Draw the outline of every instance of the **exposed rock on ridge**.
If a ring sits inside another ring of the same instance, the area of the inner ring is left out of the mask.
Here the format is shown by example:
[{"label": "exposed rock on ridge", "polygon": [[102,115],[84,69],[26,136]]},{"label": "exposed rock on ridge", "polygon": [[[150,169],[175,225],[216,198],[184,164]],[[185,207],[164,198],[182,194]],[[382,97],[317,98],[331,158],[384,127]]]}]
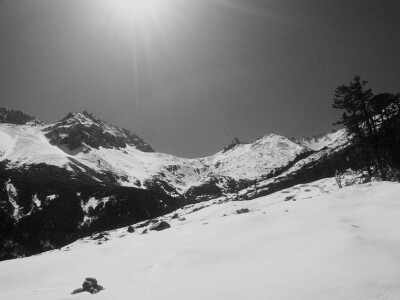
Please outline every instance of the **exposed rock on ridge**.
[{"label": "exposed rock on ridge", "polygon": [[19,125],[44,125],[44,123],[35,117],[30,116],[20,111],[16,110],[8,110],[4,108],[0,107],[0,123],[9,123]]},{"label": "exposed rock on ridge", "polygon": [[45,129],[46,135],[52,145],[64,146],[71,150],[81,149],[85,152],[85,147],[88,146],[97,149],[100,147],[107,148],[124,148],[128,145],[133,146],[137,149],[144,152],[154,152],[150,145],[144,142],[140,137],[126,129],[121,129],[115,126],[109,124],[103,121],[93,114],[84,111],[83,113],[69,113],[67,116],[57,123]]}]

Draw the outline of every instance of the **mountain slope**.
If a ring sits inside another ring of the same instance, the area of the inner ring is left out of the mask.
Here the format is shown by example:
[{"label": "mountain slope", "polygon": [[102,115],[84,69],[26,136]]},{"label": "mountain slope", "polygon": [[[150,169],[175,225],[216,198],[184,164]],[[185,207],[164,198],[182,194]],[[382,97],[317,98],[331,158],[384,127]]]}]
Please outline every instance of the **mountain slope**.
[{"label": "mountain slope", "polygon": [[52,145],[56,145],[62,147],[66,150],[88,151],[92,148],[98,149],[99,147],[108,148],[123,148],[128,145],[133,146],[137,149],[144,152],[155,152],[151,147],[135,134],[125,129],[121,129],[115,126],[106,123],[93,114],[84,111],[83,113],[70,113],[63,119],[57,123],[48,127],[43,130]]},{"label": "mountain slope", "polygon": [[[20,126],[9,124],[0,124],[0,134],[4,137],[4,141],[0,145],[0,161],[6,161],[6,166],[15,168],[42,163],[63,168],[74,173],[86,173],[89,168],[99,181],[112,182],[120,185],[146,188],[162,181],[164,186],[163,191],[175,196],[181,195],[194,186],[198,186],[215,178],[231,178],[235,180],[255,180],[267,175],[284,166],[309,149],[282,136],[274,134],[268,134],[253,142],[245,144],[239,143],[233,144],[212,156],[194,159],[185,159],[161,153],[155,153],[151,147],[136,135],[124,129],[120,129],[106,123],[90,113],[85,112],[70,114],[59,122],[55,124],[39,126]],[[105,174],[111,174],[112,179],[108,178]]]},{"label": "mountain slope", "polygon": [[299,143],[299,144],[315,151],[321,150],[325,147],[328,147],[333,145],[331,144],[336,144],[339,142],[347,140],[346,131],[343,129],[340,130],[334,130],[328,133],[326,133],[315,136],[304,137],[298,140],[293,140],[295,141]]},{"label": "mountain slope", "polygon": [[[0,223],[0,259],[19,255],[36,253],[42,250],[62,245],[83,234],[89,234],[96,230],[121,226],[127,222],[156,216],[182,205],[226,196],[229,199],[249,199],[298,184],[308,182],[333,175],[337,169],[345,169],[349,166],[345,157],[352,155],[344,130],[329,135],[323,148],[315,151],[297,141],[271,133],[264,136],[251,143],[242,143],[236,139],[222,151],[208,157],[188,159],[156,152],[136,134],[109,124],[89,112],[69,114],[59,122],[52,124],[23,125],[8,123],[0,124],[0,213],[2,217]],[[72,214],[71,222],[53,220],[54,210],[60,210],[63,205],[67,215]],[[38,234],[40,226],[48,228],[48,233],[42,236]],[[49,219],[51,223],[41,222],[35,228],[33,220]],[[115,210],[119,216],[106,221],[107,215],[112,215]],[[67,225],[67,234],[62,234]],[[66,199],[72,199],[68,204]]]},{"label": "mountain slope", "polygon": [[[20,299],[85,299],[92,296],[86,293],[70,295],[73,290],[80,287],[85,277],[94,276],[106,289],[95,295],[96,299],[184,299],[261,299],[294,299],[298,300],[321,299],[396,299],[400,293],[400,261],[399,208],[398,204],[399,184],[383,182],[338,189],[333,178],[291,188],[247,202],[227,202],[218,204],[211,201],[180,209],[176,213],[185,220],[171,219],[172,214],[164,217],[171,225],[170,229],[141,235],[143,227],[130,234],[125,228],[106,233],[107,240],[100,243],[95,237],[82,239],[69,246],[34,257],[0,262],[0,298],[13,300]],[[248,208],[250,213],[236,214],[238,209]],[[284,201],[288,196],[294,196],[292,201]]]}]

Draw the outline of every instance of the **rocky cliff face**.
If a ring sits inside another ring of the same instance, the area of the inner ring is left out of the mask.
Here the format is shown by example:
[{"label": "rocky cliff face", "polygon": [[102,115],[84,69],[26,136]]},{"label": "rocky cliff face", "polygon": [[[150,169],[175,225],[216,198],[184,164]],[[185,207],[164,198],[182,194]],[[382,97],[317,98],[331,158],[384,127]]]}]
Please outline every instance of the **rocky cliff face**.
[{"label": "rocky cliff face", "polygon": [[126,129],[121,129],[115,126],[106,123],[93,114],[84,111],[83,113],[70,113],[63,119],[59,122],[44,129],[45,135],[49,140],[52,145],[61,146],[65,147],[70,150],[75,150],[90,151],[90,148],[100,149],[100,147],[107,148],[125,148],[127,145],[132,146],[141,151],[146,152],[155,152],[152,148],[139,137],[135,134]]}]

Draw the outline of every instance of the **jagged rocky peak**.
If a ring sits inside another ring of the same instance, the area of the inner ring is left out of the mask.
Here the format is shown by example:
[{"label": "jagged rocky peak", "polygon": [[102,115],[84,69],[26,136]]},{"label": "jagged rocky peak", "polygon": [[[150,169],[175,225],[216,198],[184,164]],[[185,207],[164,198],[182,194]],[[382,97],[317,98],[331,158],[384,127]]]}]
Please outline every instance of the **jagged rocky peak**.
[{"label": "jagged rocky peak", "polygon": [[232,149],[238,145],[241,144],[241,143],[238,138],[235,137],[229,145],[224,148],[223,152],[226,152]]},{"label": "jagged rocky peak", "polygon": [[39,125],[45,125],[42,121],[35,117],[30,116],[20,111],[16,110],[8,110],[4,108],[0,107],[0,123],[9,123],[19,125],[30,125],[34,126]]},{"label": "jagged rocky peak", "polygon": [[83,113],[72,112],[68,113],[63,119],[58,122],[64,125],[74,123],[79,123],[83,125],[89,126],[93,123],[108,125],[108,124],[103,121],[94,114],[86,111],[81,112]]},{"label": "jagged rocky peak", "polygon": [[154,152],[150,145],[145,142],[141,138],[131,131],[109,124],[97,117],[95,114],[85,111],[81,113],[76,113],[72,112],[55,124],[45,129],[47,137],[53,145],[62,146],[61,149],[66,147],[70,150],[81,150],[87,152],[92,148],[99,149],[100,147],[107,148],[125,148],[127,145],[132,146],[141,151],[146,152]]}]

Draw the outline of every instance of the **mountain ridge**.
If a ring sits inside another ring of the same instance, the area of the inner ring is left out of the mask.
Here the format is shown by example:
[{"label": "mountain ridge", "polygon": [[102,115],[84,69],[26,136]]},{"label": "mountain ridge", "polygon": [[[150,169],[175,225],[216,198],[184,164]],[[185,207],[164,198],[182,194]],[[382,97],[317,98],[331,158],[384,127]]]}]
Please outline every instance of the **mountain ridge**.
[{"label": "mountain ridge", "polygon": [[85,172],[82,167],[91,169],[94,174],[98,174],[95,178],[104,178],[105,173],[113,174],[113,181],[120,185],[140,187],[155,186],[155,182],[164,182],[163,186],[176,196],[181,195],[194,185],[200,185],[212,178],[231,178],[235,180],[249,180],[260,179],[281,169],[299,156],[310,151],[320,151],[313,145],[318,145],[321,149],[328,146],[335,147],[335,140],[342,144],[345,140],[345,131],[336,131],[322,135],[320,140],[314,137],[295,140],[273,133],[268,133],[250,143],[242,143],[236,138],[227,147],[211,156],[187,159],[154,151],[150,146],[135,134],[126,129],[122,129],[105,122],[93,114],[86,111],[80,113],[70,113],[58,122],[37,127],[22,127],[4,126],[0,132],[4,137],[3,145],[0,144],[0,161],[9,160],[10,167],[43,163],[64,168],[74,172]]},{"label": "mountain ridge", "polygon": [[18,110],[8,110],[2,107],[0,107],[0,123],[9,123],[19,125],[44,125],[45,123],[38,119],[38,118],[30,116]]},{"label": "mountain ridge", "polygon": [[[117,226],[132,219],[139,221],[187,204],[224,197],[228,199],[245,200],[270,193],[296,184],[333,176],[336,170],[348,168],[346,157],[353,155],[344,130],[324,135],[320,142],[314,138],[312,142],[324,147],[315,151],[300,142],[274,133],[268,133],[250,143],[243,143],[236,139],[228,146],[211,156],[196,158],[182,158],[155,151],[136,134],[105,122],[96,116],[85,111],[81,113],[70,113],[59,122],[39,125],[0,123],[0,213],[6,223],[0,222],[0,228],[11,228],[11,231],[4,230],[0,235],[10,246],[0,245],[0,259],[12,253],[34,253],[44,245],[59,246],[82,234]],[[61,223],[53,219],[54,209],[60,209],[59,205],[64,205],[67,215],[74,210],[77,217]],[[44,219],[38,223],[51,228],[49,235],[45,234],[39,240],[33,221],[39,216]],[[64,237],[57,232],[64,229],[65,223],[70,223],[70,234]],[[32,243],[36,245],[33,252],[29,248]],[[91,209],[87,208],[87,201],[93,204]],[[117,211],[117,216],[107,221],[108,216],[114,216]],[[28,241],[22,236],[29,236]],[[1,247],[7,247],[2,252]]]}]

